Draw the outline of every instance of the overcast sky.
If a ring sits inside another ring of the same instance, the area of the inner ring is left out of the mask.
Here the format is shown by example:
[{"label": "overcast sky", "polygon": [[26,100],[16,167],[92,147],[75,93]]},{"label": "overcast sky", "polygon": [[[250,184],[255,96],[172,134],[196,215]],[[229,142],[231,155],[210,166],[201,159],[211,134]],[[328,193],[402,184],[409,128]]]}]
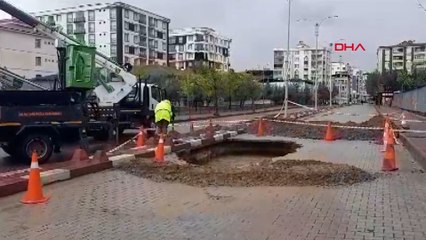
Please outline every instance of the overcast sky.
[{"label": "overcast sky", "polygon": [[[362,43],[366,50],[365,52],[333,53],[335,61],[341,54],[344,61],[365,70],[372,70],[376,68],[376,50],[379,45],[389,45],[412,39],[418,42],[426,42],[426,33],[424,26],[426,19],[426,13],[419,8],[416,0],[292,0],[292,10],[291,47],[295,46],[298,41],[302,40],[315,47],[314,28],[314,21],[332,15],[338,15],[339,18],[324,22],[320,30],[320,44],[324,45],[344,38],[347,43]],[[125,2],[170,18],[172,28],[195,26],[201,26],[212,27],[222,34],[234,39],[231,46],[231,63],[234,68],[241,70],[266,66],[272,67],[273,61],[273,48],[281,48],[286,46],[288,0],[122,0]],[[36,0],[12,0],[8,1],[27,11],[34,11],[51,9],[89,3],[103,2],[100,0],[64,0],[58,1]],[[313,21],[297,22],[296,20],[305,18]],[[420,1],[426,5],[426,0],[418,0]],[[4,13],[0,13],[0,17],[5,17]]]}]

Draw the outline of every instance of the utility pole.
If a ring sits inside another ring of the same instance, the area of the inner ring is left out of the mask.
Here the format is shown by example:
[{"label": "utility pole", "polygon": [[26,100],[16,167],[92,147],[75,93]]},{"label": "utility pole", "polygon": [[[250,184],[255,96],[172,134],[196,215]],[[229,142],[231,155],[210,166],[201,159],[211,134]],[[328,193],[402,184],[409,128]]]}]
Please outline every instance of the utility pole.
[{"label": "utility pole", "polygon": [[284,66],[283,72],[285,75],[285,94],[284,105],[285,103],[284,117],[287,118],[288,114],[288,89],[289,73],[288,75],[290,68],[289,69],[290,51],[290,35],[291,15],[291,0],[288,0],[288,19],[287,43],[287,47],[286,60]]},{"label": "utility pole", "polygon": [[315,63],[314,82],[314,90],[315,106],[315,110],[319,109],[318,108],[318,48],[319,30],[319,23],[316,23],[315,26],[316,47],[315,48]]},{"label": "utility pole", "polygon": [[315,36],[316,40],[315,57],[315,62],[314,81],[314,88],[315,106],[315,110],[319,109],[318,108],[318,77],[317,79],[318,71],[318,49],[319,33],[319,29],[321,25],[325,20],[334,18],[338,18],[337,14],[333,16],[329,16],[324,18],[320,21],[315,24]]}]

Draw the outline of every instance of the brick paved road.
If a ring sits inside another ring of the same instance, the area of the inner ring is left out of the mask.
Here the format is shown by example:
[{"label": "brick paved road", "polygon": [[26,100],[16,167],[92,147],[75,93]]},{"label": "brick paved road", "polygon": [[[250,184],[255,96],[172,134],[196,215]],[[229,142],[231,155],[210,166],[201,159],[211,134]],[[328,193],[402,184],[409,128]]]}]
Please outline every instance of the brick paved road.
[{"label": "brick paved road", "polygon": [[[20,194],[0,199],[0,239],[197,239],[374,239],[426,239],[426,175],[420,172],[404,149],[397,147],[397,157],[404,167],[400,172],[384,175],[375,181],[346,187],[323,188],[319,187],[309,187],[199,188],[176,184],[156,183],[117,171],[107,171],[52,185],[45,188],[53,196],[47,205],[33,206],[19,204]],[[343,158],[347,161],[373,171],[377,170],[377,164],[364,164],[379,161],[378,146],[363,145],[362,151],[354,148],[346,153],[341,152]]]},{"label": "brick paved road", "polygon": [[373,105],[367,104],[362,105],[354,105],[341,108],[334,109],[325,113],[316,115],[310,118],[307,118],[307,121],[331,121],[343,123],[350,121],[354,122],[359,123],[369,120],[373,116],[377,114],[377,113]]}]

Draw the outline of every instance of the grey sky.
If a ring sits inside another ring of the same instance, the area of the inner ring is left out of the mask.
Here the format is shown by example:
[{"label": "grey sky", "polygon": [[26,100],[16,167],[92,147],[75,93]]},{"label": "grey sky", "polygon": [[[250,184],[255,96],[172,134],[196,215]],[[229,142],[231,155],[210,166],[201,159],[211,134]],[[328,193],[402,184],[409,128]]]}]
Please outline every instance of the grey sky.
[{"label": "grey sky", "polygon": [[[419,9],[416,0],[292,0],[292,27],[291,44],[292,48],[300,39],[314,47],[314,22],[306,22],[296,23],[297,19],[306,18],[314,20],[323,18],[330,15],[339,15],[338,19],[326,21],[320,28],[320,44],[326,44],[341,39],[345,39],[347,43],[361,43],[366,47],[366,52],[351,52],[343,54],[343,60],[365,70],[373,70],[376,66],[376,50],[379,45],[389,45],[412,39],[418,42],[426,42],[426,33],[422,26],[426,19],[426,13]],[[272,67],[273,60],[273,48],[286,47],[287,17],[287,0],[122,0],[122,1],[151,11],[172,19],[171,27],[206,26],[214,28],[222,34],[232,38],[231,61],[232,67],[241,70],[268,65]],[[27,11],[35,11],[88,3],[102,2],[102,0],[63,0],[59,1],[33,0],[8,0],[19,7]],[[334,53],[334,59],[338,59],[338,53]],[[426,5],[426,0],[422,0]]]}]

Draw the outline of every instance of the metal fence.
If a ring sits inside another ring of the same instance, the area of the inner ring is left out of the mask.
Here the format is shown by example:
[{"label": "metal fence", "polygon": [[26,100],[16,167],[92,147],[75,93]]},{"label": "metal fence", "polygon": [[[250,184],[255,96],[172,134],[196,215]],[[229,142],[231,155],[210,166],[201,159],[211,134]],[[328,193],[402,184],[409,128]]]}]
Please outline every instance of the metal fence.
[{"label": "metal fence", "polygon": [[395,94],[392,102],[392,106],[398,107],[402,109],[413,111],[417,112],[426,113],[426,87],[421,88],[402,93]]}]

